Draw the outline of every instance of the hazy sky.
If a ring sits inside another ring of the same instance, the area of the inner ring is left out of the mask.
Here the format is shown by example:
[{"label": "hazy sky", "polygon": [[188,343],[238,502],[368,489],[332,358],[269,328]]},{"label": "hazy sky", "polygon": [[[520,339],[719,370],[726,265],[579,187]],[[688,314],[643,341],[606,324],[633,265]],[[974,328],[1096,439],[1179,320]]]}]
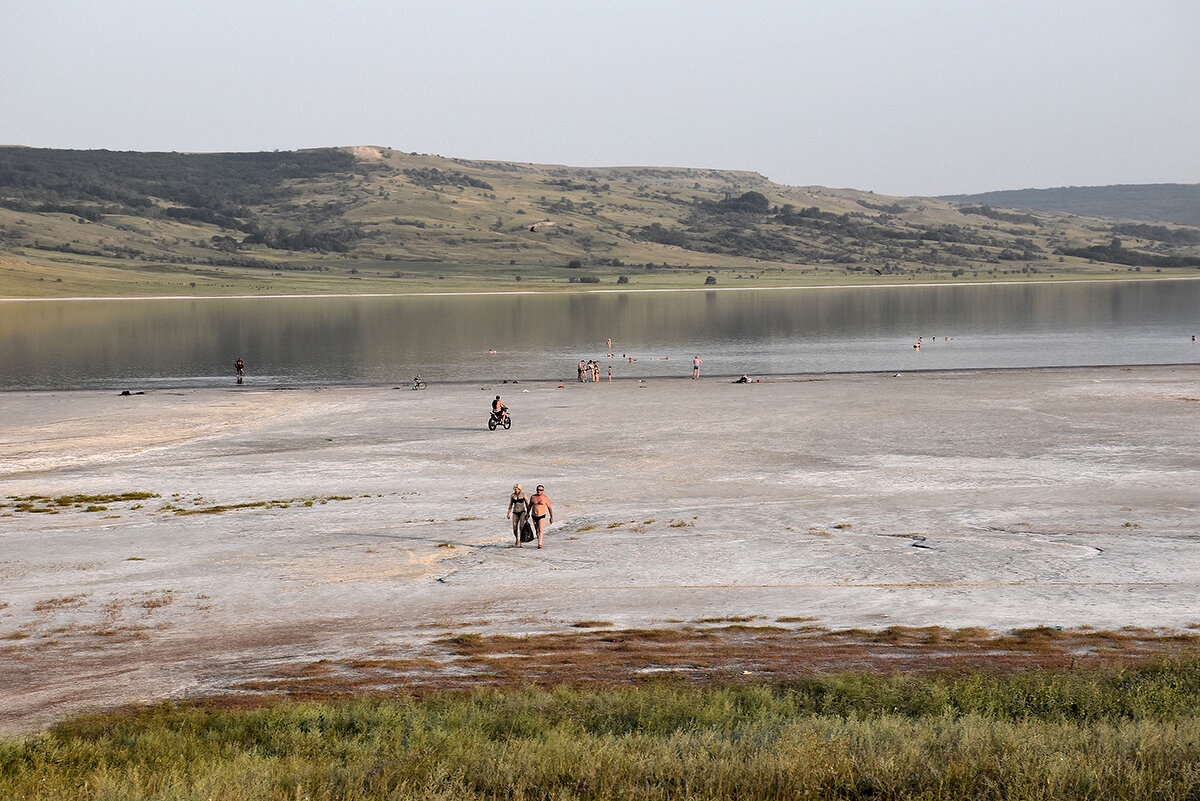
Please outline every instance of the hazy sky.
[{"label": "hazy sky", "polygon": [[1108,183],[1200,182],[1200,0],[797,0],[790,2],[451,0],[270,0],[0,0],[0,144],[122,150],[241,151],[366,144],[458,157],[594,166],[656,165],[754,170],[779,183],[868,189],[887,194],[916,195]]}]

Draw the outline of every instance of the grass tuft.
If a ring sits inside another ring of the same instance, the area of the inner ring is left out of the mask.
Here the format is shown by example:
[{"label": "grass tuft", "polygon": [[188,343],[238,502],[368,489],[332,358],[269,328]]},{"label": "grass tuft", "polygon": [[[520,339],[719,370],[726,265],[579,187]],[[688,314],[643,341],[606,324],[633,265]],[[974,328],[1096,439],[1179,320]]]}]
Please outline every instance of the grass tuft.
[{"label": "grass tuft", "polygon": [[35,611],[47,611],[72,608],[78,608],[84,605],[88,594],[84,594],[60,596],[53,597],[49,599],[35,603],[33,607]]},{"label": "grass tuft", "polygon": [[[0,741],[0,798],[291,800],[296,798],[371,801],[375,799],[722,799],[865,798],[996,799],[1193,798],[1200,787],[1200,659],[1194,656],[1156,661],[1140,668],[1049,671],[1003,676],[982,673],[919,676],[847,673],[782,684],[745,681],[703,688],[686,685],[687,665],[665,669],[671,678],[628,688],[539,687],[368,696],[333,702],[210,702],[161,704],[121,714],[77,717],[23,740]],[[333,666],[317,662],[295,672],[299,685],[330,675]],[[405,671],[415,666],[402,660],[367,667]]]}]

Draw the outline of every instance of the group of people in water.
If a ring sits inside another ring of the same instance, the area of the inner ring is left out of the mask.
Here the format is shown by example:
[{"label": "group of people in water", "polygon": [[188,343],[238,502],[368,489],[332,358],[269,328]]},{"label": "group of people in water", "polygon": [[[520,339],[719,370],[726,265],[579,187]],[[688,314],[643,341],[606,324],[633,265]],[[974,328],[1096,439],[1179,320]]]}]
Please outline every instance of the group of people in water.
[{"label": "group of people in water", "polygon": [[[917,340],[912,347],[917,350],[920,350],[923,343],[925,339],[923,336],[918,336]],[[938,338],[936,336],[931,338],[931,341],[936,342]],[[950,337],[944,337],[944,341],[950,341]]]},{"label": "group of people in water", "polygon": [[[578,364],[578,380],[580,383],[589,382],[600,382],[600,364],[594,360],[588,360],[585,364],[585,360],[580,360]],[[611,364],[607,367],[608,380],[612,381],[612,367]]]}]

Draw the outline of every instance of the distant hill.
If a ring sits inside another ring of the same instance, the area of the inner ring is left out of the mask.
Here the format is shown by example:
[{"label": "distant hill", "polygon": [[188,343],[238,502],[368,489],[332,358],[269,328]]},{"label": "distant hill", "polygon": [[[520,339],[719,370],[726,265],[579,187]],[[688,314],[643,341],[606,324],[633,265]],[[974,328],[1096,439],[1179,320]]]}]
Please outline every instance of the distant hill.
[{"label": "distant hill", "polygon": [[944,196],[940,199],[957,202],[985,204],[996,207],[1067,212],[1083,216],[1100,216],[1136,220],[1174,223],[1200,227],[1200,184],[1144,184],[995,191],[980,194]]},{"label": "distant hill", "polygon": [[1200,228],[1146,222],[1046,210],[1004,210],[996,200],[960,202],[942,199],[886,197],[863,191],[779,185],[754,172],[666,167],[582,167],[459,159],[364,146],[284,152],[202,154],[75,151],[0,146],[0,296],[447,291],[482,289],[566,288],[566,284],[603,284],[647,288],[972,280],[1141,272],[1195,275],[1200,269]]}]

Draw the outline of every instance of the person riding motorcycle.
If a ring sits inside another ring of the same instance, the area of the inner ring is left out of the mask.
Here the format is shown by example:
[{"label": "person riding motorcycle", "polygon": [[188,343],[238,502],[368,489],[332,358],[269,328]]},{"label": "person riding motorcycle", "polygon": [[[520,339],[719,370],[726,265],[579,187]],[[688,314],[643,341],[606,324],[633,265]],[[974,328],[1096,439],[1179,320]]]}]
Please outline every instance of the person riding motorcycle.
[{"label": "person riding motorcycle", "polygon": [[501,401],[501,397],[497,395],[492,403],[492,414],[496,416],[497,420],[502,423],[508,416],[508,406]]}]

